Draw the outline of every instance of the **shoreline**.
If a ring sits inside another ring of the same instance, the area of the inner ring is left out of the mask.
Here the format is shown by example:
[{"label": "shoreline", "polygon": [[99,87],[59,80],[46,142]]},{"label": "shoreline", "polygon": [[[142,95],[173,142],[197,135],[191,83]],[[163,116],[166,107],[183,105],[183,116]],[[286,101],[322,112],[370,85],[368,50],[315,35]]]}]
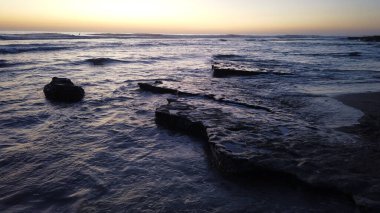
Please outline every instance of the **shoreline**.
[{"label": "shoreline", "polygon": [[380,142],[380,92],[367,92],[365,93],[352,93],[340,95],[333,97],[337,100],[348,106],[355,108],[363,112],[365,114],[358,120],[359,124],[351,126],[344,127],[338,128],[345,132],[357,134],[361,136],[370,142]]}]

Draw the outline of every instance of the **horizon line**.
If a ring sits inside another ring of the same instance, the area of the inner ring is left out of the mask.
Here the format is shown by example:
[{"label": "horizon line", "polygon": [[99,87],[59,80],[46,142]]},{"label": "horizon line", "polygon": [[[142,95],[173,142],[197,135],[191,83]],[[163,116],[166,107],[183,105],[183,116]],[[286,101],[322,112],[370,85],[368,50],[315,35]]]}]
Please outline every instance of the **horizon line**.
[{"label": "horizon line", "polygon": [[[112,35],[148,35],[179,36],[237,36],[243,36],[241,37],[248,36],[309,36],[330,37],[334,37],[357,36],[376,36],[380,35],[380,33],[348,33],[344,34],[342,33],[338,33],[334,34],[334,33],[329,34],[325,33],[318,34],[312,33],[266,33],[268,34],[260,33],[165,33],[143,32],[132,32],[100,31],[93,31],[95,32],[87,31],[68,31],[62,30],[64,31],[48,30],[1,30],[0,28],[0,33],[4,35],[5,34],[21,34],[19,35],[26,34],[65,34],[74,36],[105,35],[107,34]],[[80,35],[82,33],[85,35]]]}]

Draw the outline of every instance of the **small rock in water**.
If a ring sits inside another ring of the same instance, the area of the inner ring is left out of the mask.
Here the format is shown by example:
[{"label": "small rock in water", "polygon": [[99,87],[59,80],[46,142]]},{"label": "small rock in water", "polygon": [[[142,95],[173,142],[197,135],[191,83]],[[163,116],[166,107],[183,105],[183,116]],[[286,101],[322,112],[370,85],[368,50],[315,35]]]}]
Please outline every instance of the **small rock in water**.
[{"label": "small rock in water", "polygon": [[156,82],[155,83],[155,84],[151,84],[147,83],[138,83],[139,87],[143,90],[148,91],[155,93],[159,93],[164,94],[164,93],[171,94],[177,94],[178,92],[178,90],[170,88],[162,87],[155,86],[156,83],[157,84],[161,84]]},{"label": "small rock in water", "polygon": [[49,84],[45,85],[44,90],[43,89],[46,98],[50,100],[56,101],[69,102],[76,102],[82,100],[85,94],[85,92],[83,88],[79,86],[75,86],[70,79],[66,78],[61,78],[53,77],[51,82]]},{"label": "small rock in water", "polygon": [[246,76],[262,74],[261,72],[250,71],[244,70],[240,70],[232,68],[221,68],[215,65],[212,65],[213,75],[215,77],[220,77],[237,76]]},{"label": "small rock in water", "polygon": [[349,53],[349,56],[359,56],[362,54],[359,52],[353,52]]},{"label": "small rock in water", "polygon": [[87,59],[86,61],[90,63],[95,66],[100,66],[104,65],[108,62],[110,62],[110,59],[108,58],[94,58],[92,59]]},{"label": "small rock in water", "polygon": [[275,72],[269,72],[260,70],[254,71],[255,70],[250,70],[240,67],[239,66],[235,67],[228,65],[224,67],[225,66],[216,65],[217,63],[212,65],[213,75],[213,77],[221,78],[225,77],[236,76],[250,76],[264,74],[284,75],[289,75],[289,73]]}]

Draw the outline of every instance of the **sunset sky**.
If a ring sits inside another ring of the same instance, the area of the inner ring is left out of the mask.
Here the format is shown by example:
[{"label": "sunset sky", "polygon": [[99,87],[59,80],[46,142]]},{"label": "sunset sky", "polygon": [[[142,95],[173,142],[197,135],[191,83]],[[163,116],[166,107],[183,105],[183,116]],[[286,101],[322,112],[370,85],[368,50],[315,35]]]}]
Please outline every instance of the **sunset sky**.
[{"label": "sunset sky", "polygon": [[118,0],[0,0],[0,30],[11,31],[17,30],[48,31],[67,31],[149,33],[205,33],[209,34],[220,33],[258,34],[380,34],[380,0],[248,0]]}]

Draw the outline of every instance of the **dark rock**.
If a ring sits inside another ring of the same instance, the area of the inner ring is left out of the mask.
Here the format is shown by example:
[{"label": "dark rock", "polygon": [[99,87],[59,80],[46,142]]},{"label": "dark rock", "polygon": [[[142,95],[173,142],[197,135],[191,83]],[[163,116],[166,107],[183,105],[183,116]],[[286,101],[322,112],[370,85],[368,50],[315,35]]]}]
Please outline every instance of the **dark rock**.
[{"label": "dark rock", "polygon": [[348,37],[349,40],[357,40],[367,42],[380,42],[380,36],[365,36],[363,37]]},{"label": "dark rock", "polygon": [[117,60],[109,58],[94,58],[92,59],[87,59],[86,62],[88,62],[95,66],[102,66],[108,64],[106,63],[118,62],[122,62],[119,60]]},{"label": "dark rock", "polygon": [[139,87],[143,90],[148,91],[155,93],[168,94],[177,94],[179,90],[168,88],[156,86],[148,83],[138,83]]},{"label": "dark rock", "polygon": [[[241,55],[231,54],[215,54],[217,55],[213,55],[213,59],[216,60],[224,60],[228,59],[226,60],[235,59],[242,59],[245,57]],[[214,64],[217,64],[217,62],[214,62]]]},{"label": "dark rock", "polygon": [[69,102],[76,102],[82,100],[85,94],[85,93],[82,87],[76,86],[74,85],[70,79],[53,77],[51,82],[45,86],[43,92],[44,90],[45,97],[50,100],[56,101]]},{"label": "dark rock", "polygon": [[173,102],[177,101],[177,99],[169,98],[167,100],[169,104]]},{"label": "dark rock", "polygon": [[10,65],[4,60],[0,60],[0,68],[7,67]]},{"label": "dark rock", "polygon": [[[190,102],[179,100],[171,100],[169,104],[158,107],[155,113],[157,124],[204,139],[210,150],[211,158],[215,166],[223,172],[242,175],[247,173],[252,174],[266,172],[274,175],[291,177],[317,188],[335,191],[351,195],[356,204],[364,211],[378,211],[380,207],[380,168],[380,159],[376,150],[370,149],[362,145],[345,143],[345,138],[336,137],[336,132],[330,137],[325,129],[316,130],[305,127],[305,122],[287,118],[275,113],[253,114],[249,111],[236,115],[234,110],[221,109],[219,105],[211,105],[202,101]],[[285,135],[280,128],[287,130]]]},{"label": "dark rock", "polygon": [[[185,132],[186,133],[206,139],[208,138],[207,134],[206,129],[201,122],[197,121],[193,121],[187,117],[186,116],[182,116],[179,114],[174,115],[169,113],[166,109],[162,108],[156,110],[155,114],[156,118],[156,122],[160,124],[168,127],[174,129]],[[191,106],[177,101],[177,100],[170,99],[168,102],[174,104],[176,110],[192,110],[195,108]]]},{"label": "dark rock", "polygon": [[349,56],[353,57],[360,56],[361,56],[361,53],[359,52],[353,52],[349,53]]},{"label": "dark rock", "polygon": [[239,70],[231,68],[220,68],[214,65],[212,65],[213,75],[215,77],[220,77],[237,76],[250,76],[255,75],[262,74],[262,72],[249,71],[245,70]]},{"label": "dark rock", "polygon": [[104,65],[107,61],[107,59],[105,58],[97,58],[93,59],[88,59],[87,62],[89,62],[93,64],[94,65]]},{"label": "dark rock", "polygon": [[213,77],[224,78],[222,77],[237,76],[251,76],[263,74],[285,75],[289,75],[289,73],[273,72],[259,71],[261,70],[255,71],[242,69],[238,68],[230,67],[220,67],[216,65],[212,65],[213,75]]}]

